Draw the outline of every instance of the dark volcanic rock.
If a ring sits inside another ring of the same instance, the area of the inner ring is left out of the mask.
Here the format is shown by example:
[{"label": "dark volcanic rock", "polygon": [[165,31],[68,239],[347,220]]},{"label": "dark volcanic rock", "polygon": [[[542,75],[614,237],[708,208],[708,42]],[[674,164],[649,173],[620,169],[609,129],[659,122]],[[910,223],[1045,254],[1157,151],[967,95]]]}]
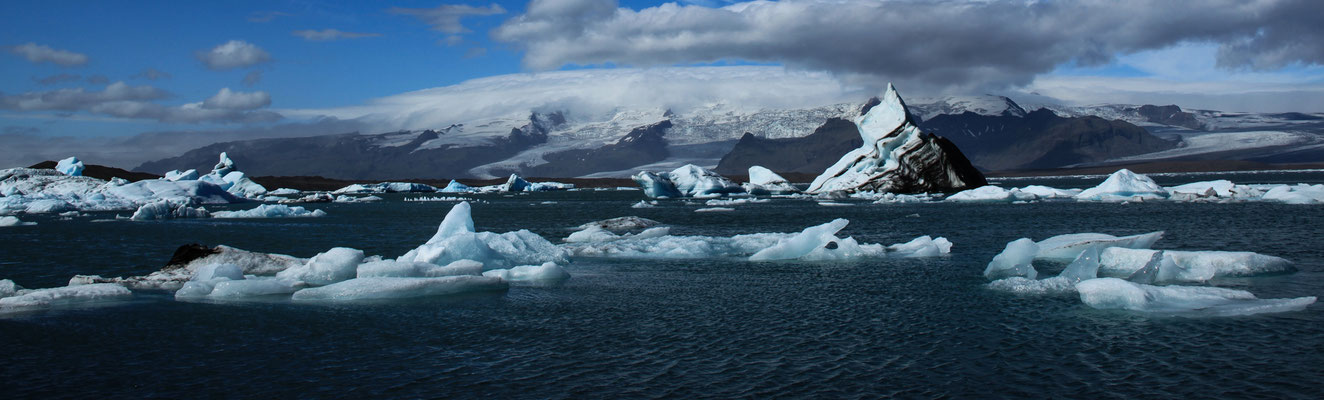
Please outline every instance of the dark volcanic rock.
[{"label": "dark volcanic rock", "polygon": [[1095,116],[1063,118],[1046,109],[1040,109],[1023,116],[986,116],[968,112],[957,115],[943,114],[924,122],[919,126],[926,131],[942,135],[960,147],[976,166],[989,170],[1006,170],[1054,168],[1170,149],[1177,146],[1178,142],[1160,139],[1142,128],[1120,120],[1109,121]]},{"label": "dark volcanic rock", "polygon": [[1172,126],[1178,126],[1196,130],[1204,130],[1205,126],[1196,119],[1195,115],[1181,110],[1181,108],[1175,105],[1158,106],[1152,105],[1143,105],[1133,110],[1149,122]]},{"label": "dark volcanic rock", "polygon": [[[462,127],[457,125],[438,131],[431,130],[418,133],[403,132],[375,135],[347,134],[293,138],[263,139],[218,143],[190,151],[181,156],[142,164],[136,170],[160,173],[173,169],[184,170],[188,169],[209,170],[219,152],[227,152],[234,161],[244,166],[244,172],[251,176],[322,176],[343,179],[377,180],[466,177],[470,168],[506,159],[532,146],[546,142],[548,133],[566,122],[561,113],[543,114],[534,113],[526,125],[513,129],[505,136],[494,138],[481,145],[444,145],[433,148],[420,148],[423,144]],[[389,145],[393,136],[401,136],[409,140],[401,145]]]},{"label": "dark volcanic rock", "polygon": [[191,262],[195,260],[215,254],[219,254],[220,250],[195,243],[179,246],[170,259],[162,269],[162,271],[167,271],[182,268]]},{"label": "dark volcanic rock", "polygon": [[[859,147],[863,143],[855,124],[844,119],[832,118],[827,121],[808,136],[797,138],[773,139],[759,138],[750,133],[745,133],[730,152],[724,155],[714,171],[730,175],[744,175],[750,166],[762,166],[780,174],[787,173],[800,173],[819,174],[829,166],[842,154]],[[877,104],[873,103],[866,105],[865,110]]]},{"label": "dark volcanic rock", "polygon": [[[134,172],[112,167],[98,165],[86,164],[82,174],[84,176],[95,178],[109,181],[114,178],[121,178],[133,182],[149,179],[156,179],[161,177],[154,174],[139,172]],[[57,161],[45,161],[31,166],[28,168],[41,169],[53,169],[57,166]]]},{"label": "dark volcanic rock", "polygon": [[577,149],[547,154],[542,157],[548,162],[540,165],[521,168],[521,174],[527,176],[552,177],[576,177],[599,172],[623,170],[664,160],[670,155],[664,135],[672,125],[669,119],[654,124],[635,128],[629,133],[615,143],[594,149]]}]

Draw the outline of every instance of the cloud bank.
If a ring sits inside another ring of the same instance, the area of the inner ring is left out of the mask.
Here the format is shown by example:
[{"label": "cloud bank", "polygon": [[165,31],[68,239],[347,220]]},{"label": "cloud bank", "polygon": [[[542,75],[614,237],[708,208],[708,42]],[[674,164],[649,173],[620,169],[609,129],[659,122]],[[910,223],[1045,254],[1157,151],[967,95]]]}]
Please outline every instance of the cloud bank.
[{"label": "cloud bank", "polygon": [[199,51],[194,55],[209,68],[215,70],[224,70],[251,66],[270,61],[269,53],[257,46],[241,40],[232,40],[205,51]]},{"label": "cloud bank", "polygon": [[1062,64],[1099,65],[1112,61],[1115,55],[1162,48],[1186,42],[1210,42],[1219,44],[1218,64],[1225,68],[1265,69],[1297,64],[1324,64],[1324,16],[1315,0],[1209,0],[1197,4],[1159,0],[989,1],[937,0],[933,1],[819,0],[752,1],[718,8],[670,3],[638,10],[620,7],[616,0],[532,0],[524,14],[511,18],[491,33],[493,38],[524,50],[523,65],[538,71],[570,65],[617,65],[654,66],[734,60],[777,63],[800,69],[829,71],[855,83],[879,86],[889,81],[905,82],[926,91],[975,92],[1025,85]]},{"label": "cloud bank", "polygon": [[335,29],[325,29],[321,30],[298,30],[291,32],[295,36],[300,37],[310,41],[329,41],[345,39],[365,38],[374,37],[381,37],[382,35],[378,33],[366,33],[346,32]]},{"label": "cloud bank", "polygon": [[12,53],[23,57],[33,63],[49,62],[63,66],[76,66],[86,64],[90,58],[86,55],[64,50],[55,49],[47,46],[29,42],[25,44],[10,47],[8,50]]},{"label": "cloud bank", "polygon": [[270,96],[264,92],[243,93],[222,89],[215,95],[202,102],[173,106],[162,105],[153,101],[171,97],[166,91],[150,86],[132,86],[122,82],[114,82],[101,91],[90,91],[83,88],[71,88],[11,95],[0,92],[0,110],[30,111],[82,112],[120,118],[157,120],[161,122],[182,123],[237,123],[270,122],[282,119],[281,115],[271,111],[255,110],[270,104]]}]

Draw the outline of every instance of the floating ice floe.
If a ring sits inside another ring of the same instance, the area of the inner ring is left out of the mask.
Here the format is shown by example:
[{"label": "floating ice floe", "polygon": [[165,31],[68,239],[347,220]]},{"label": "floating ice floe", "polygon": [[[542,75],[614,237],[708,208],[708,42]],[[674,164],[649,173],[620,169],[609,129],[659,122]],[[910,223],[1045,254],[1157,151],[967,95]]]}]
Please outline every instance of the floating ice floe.
[{"label": "floating ice floe", "polygon": [[373,277],[352,279],[325,286],[299,290],[292,295],[294,301],[342,301],[428,297],[480,292],[503,291],[508,289],[510,283],[498,277],[461,275],[430,278],[416,277]]},{"label": "floating ice floe", "polygon": [[323,217],[327,215],[325,211],[319,210],[309,210],[299,206],[292,207],[284,204],[264,204],[248,210],[228,211],[218,211],[211,213],[214,218],[274,218],[297,217]]},{"label": "floating ice floe", "polygon": [[747,197],[742,198],[722,199],[713,199],[705,201],[704,204],[708,206],[727,206],[758,203],[767,203],[771,201],[770,199],[763,199]]},{"label": "floating ice floe", "polygon": [[535,265],[519,266],[508,269],[496,269],[483,272],[482,275],[486,277],[497,277],[512,284],[525,285],[543,285],[560,283],[570,278],[570,275],[561,267],[555,263],[549,262],[541,265]]},{"label": "floating ice floe", "polygon": [[188,203],[183,203],[168,199],[162,199],[140,206],[129,219],[137,221],[174,219],[181,218],[209,218],[210,214],[204,207],[189,207]]},{"label": "floating ice floe", "polygon": [[198,245],[185,245],[177,249],[170,263],[161,269],[144,276],[106,278],[95,275],[76,275],[70,281],[70,285],[105,283],[117,284],[133,289],[164,290],[176,290],[189,281],[201,270],[213,265],[236,265],[243,275],[273,276],[280,271],[306,263],[307,259],[278,254],[253,252],[222,245],[214,247],[205,247]]},{"label": "floating ice floe", "polygon": [[698,236],[672,236],[668,227],[653,227],[635,235],[619,235],[594,227],[571,235],[564,246],[577,256],[594,257],[656,258],[681,259],[724,257],[749,257],[754,261],[797,259],[806,260],[842,260],[875,257],[926,257],[943,255],[950,253],[951,243],[944,238],[921,237],[906,243],[887,246],[876,244],[861,244],[849,237],[840,238],[835,235],[849,222],[843,218],[828,223],[808,228],[798,233],[763,233],[722,237]]},{"label": "floating ice floe", "polygon": [[1234,316],[1294,311],[1302,310],[1317,301],[1315,296],[1280,299],[1260,299],[1246,291],[1213,287],[1171,286],[1158,286],[1136,283],[1116,278],[1100,278],[1082,281],[1075,286],[1083,303],[1093,308],[1126,310],[1157,314],[1192,316]]},{"label": "floating ice floe", "polygon": [[10,216],[0,216],[0,227],[27,226],[37,225],[37,222],[25,222],[16,217]]},{"label": "floating ice floe", "polygon": [[1282,258],[1250,252],[1208,251],[1189,251],[1134,249],[1114,247],[1102,251],[1100,274],[1117,277],[1127,277],[1141,270],[1157,254],[1161,254],[1161,262],[1155,277],[1155,282],[1202,282],[1221,277],[1235,277],[1292,272],[1296,270],[1290,261]]},{"label": "floating ice floe", "polygon": [[400,193],[437,192],[437,188],[426,184],[407,182],[383,182],[372,184],[352,184],[331,192],[333,194],[367,194]]},{"label": "floating ice floe", "polygon": [[1010,189],[1006,189],[996,186],[984,186],[967,190],[956,193],[946,198],[945,201],[954,202],[1000,202],[1029,201],[1038,199],[1037,195],[1031,193],[1027,193],[1015,188]]},{"label": "floating ice floe", "polygon": [[267,195],[281,196],[285,196],[296,195],[303,193],[303,192],[297,189],[287,188],[280,188],[268,192]]},{"label": "floating ice floe", "polygon": [[23,289],[9,280],[0,280],[0,314],[43,309],[60,306],[85,304],[126,299],[132,296],[132,292],[123,286],[112,284],[74,285],[63,287],[40,289]]},{"label": "floating ice floe", "polygon": [[428,197],[427,196],[423,197],[419,197],[405,198],[404,201],[409,202],[454,202],[469,201],[470,199],[462,197],[450,196],[432,196]]},{"label": "floating ice floe", "polygon": [[383,201],[384,199],[381,197],[372,195],[368,196],[357,197],[345,195],[341,195],[334,198],[333,202],[338,203],[366,203]]},{"label": "floating ice floe", "polygon": [[75,157],[68,157],[70,158],[63,159],[58,162],[55,168],[58,171],[68,176],[82,176],[82,173],[85,168],[84,163]]},{"label": "floating ice floe", "polygon": [[751,166],[748,170],[748,175],[749,181],[742,185],[746,192],[755,195],[781,195],[798,193],[801,191],[791,184],[788,180],[768,169],[760,166]]},{"label": "floating ice floe", "polygon": [[[1076,283],[1097,277],[1100,264],[1100,251],[1096,248],[1090,248],[1083,252],[1056,277],[1044,279],[1034,279],[1037,274],[1026,258],[1014,260],[1019,263],[1012,268],[1002,270],[1011,272],[1008,277],[995,280],[986,285],[991,289],[1021,294],[1030,294],[1037,295],[1074,293]],[[1028,268],[1028,273],[1017,273],[1017,267],[1024,271]],[[1026,253],[1021,251],[1020,255],[1024,257]],[[1020,246],[1027,246],[1023,241]]]},{"label": "floating ice floe", "polygon": [[712,171],[691,164],[687,164],[669,172],[657,173],[646,171],[642,171],[632,177],[635,182],[639,184],[647,196],[653,198],[678,198],[683,197],[710,198],[745,192],[743,187]]},{"label": "floating ice floe", "polygon": [[735,208],[724,207],[709,207],[696,209],[695,208],[694,212],[706,213],[711,212],[728,212],[735,211]]},{"label": "floating ice floe", "polygon": [[1032,261],[1039,252],[1040,248],[1032,239],[1022,238],[1008,243],[1002,252],[995,256],[985,269],[983,275],[990,280],[994,280],[1012,277],[1022,277],[1033,280],[1037,277],[1037,272],[1032,265]]},{"label": "floating ice floe", "polygon": [[529,182],[516,174],[512,174],[505,183],[497,185],[487,186],[475,188],[474,191],[482,193],[496,193],[529,192],[554,191],[574,189],[574,184],[555,182]]},{"label": "floating ice floe", "polygon": [[580,231],[596,227],[613,232],[624,232],[641,230],[662,225],[659,221],[633,216],[626,216],[585,223],[574,229]]},{"label": "floating ice floe", "polygon": [[1134,173],[1127,169],[1120,169],[1112,174],[1099,185],[1085,190],[1075,196],[1077,200],[1114,202],[1164,199],[1170,196],[1168,192],[1147,176]]},{"label": "floating ice floe", "polygon": [[249,276],[244,275],[241,268],[232,264],[209,264],[199,269],[191,279],[175,292],[175,299],[194,299],[231,300],[276,295],[287,295],[293,293],[303,287],[302,283],[294,280],[280,278]]},{"label": "floating ice floe", "polygon": [[631,205],[631,208],[637,208],[635,209],[644,208],[655,208],[658,204],[656,200],[649,202],[651,201],[640,200],[639,202]]},{"label": "floating ice floe", "polygon": [[886,193],[879,196],[867,198],[873,200],[873,204],[893,204],[916,203],[923,203],[935,201],[939,199],[940,195],[929,194],[925,193],[919,194],[902,194]]},{"label": "floating ice floe", "polygon": [[1291,204],[1324,204],[1324,184],[1311,185],[1301,184],[1296,185],[1284,185],[1276,186],[1264,193],[1262,199],[1268,201],[1273,201]]}]

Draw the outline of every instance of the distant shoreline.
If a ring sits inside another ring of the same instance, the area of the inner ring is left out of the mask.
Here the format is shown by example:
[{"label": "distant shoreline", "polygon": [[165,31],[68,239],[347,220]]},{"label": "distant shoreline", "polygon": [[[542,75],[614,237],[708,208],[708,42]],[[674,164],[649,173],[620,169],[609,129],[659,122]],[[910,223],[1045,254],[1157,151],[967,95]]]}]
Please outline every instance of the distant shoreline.
[{"label": "distant shoreline", "polygon": [[[1209,161],[1171,161],[1053,169],[985,172],[985,176],[991,179],[1005,178],[1058,177],[1107,175],[1124,168],[1143,174],[1299,171],[1324,170],[1324,163],[1271,164],[1246,161],[1213,160]],[[259,176],[250,178],[268,189],[289,188],[305,191],[333,191],[352,184],[387,182],[409,182],[426,184],[440,188],[448,185],[451,179],[395,179],[373,180],[336,179],[317,176]],[[525,177],[527,181],[536,182],[554,181],[574,184],[578,188],[599,188],[632,187],[638,186],[629,178],[563,178]],[[117,177],[133,181],[160,178],[156,175],[96,165],[88,165],[83,175],[107,180]],[[454,180],[473,187],[505,183],[508,178],[478,179],[463,178]],[[816,174],[794,173],[782,173],[783,177],[794,183],[809,183],[815,178]],[[32,166],[31,168],[54,168],[55,162],[47,161]],[[746,182],[749,178],[745,175],[725,175],[736,182]]]}]

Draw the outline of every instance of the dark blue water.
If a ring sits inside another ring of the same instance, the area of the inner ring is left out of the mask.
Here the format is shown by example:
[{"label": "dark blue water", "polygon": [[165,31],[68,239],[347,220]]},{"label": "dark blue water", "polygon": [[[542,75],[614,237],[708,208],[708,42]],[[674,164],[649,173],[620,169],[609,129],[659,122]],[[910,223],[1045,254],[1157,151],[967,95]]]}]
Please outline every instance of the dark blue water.
[{"label": "dark blue water", "polygon": [[[473,214],[479,230],[504,231],[527,228],[556,242],[581,222],[634,214],[674,225],[673,233],[722,236],[758,232],[791,232],[842,216],[852,222],[843,232],[867,243],[897,243],[924,234],[947,237],[955,244],[950,257],[815,263],[795,262],[754,263],[736,259],[670,261],[579,258],[565,268],[574,276],[563,287],[512,287],[507,293],[354,304],[294,304],[284,300],[234,303],[176,303],[169,293],[138,292],[133,300],[92,307],[68,308],[0,317],[0,376],[6,398],[61,397],[248,397],[273,398],[371,397],[618,398],[662,397],[991,398],[1003,397],[1144,398],[1230,397],[1317,398],[1324,392],[1324,308],[1316,304],[1301,312],[1229,318],[1177,318],[1090,309],[1073,296],[1023,297],[985,289],[982,268],[1011,239],[1079,232],[1130,234],[1166,230],[1156,247],[1187,250],[1246,250],[1295,260],[1298,273],[1215,281],[1218,286],[1247,290],[1262,298],[1324,296],[1324,248],[1319,247],[1324,207],[1269,204],[925,204],[822,207],[809,201],[787,200],[737,206],[731,213],[693,213],[700,206],[671,201],[652,209],[630,209],[640,192],[572,192],[510,197],[480,195]],[[70,220],[30,217],[38,226],[0,229],[0,275],[27,287],[63,286],[72,274],[141,275],[158,269],[178,245],[195,242],[307,257],[335,246],[347,246],[396,258],[429,238],[452,203],[402,203],[398,194],[379,204],[315,205],[331,215],[321,219],[89,222],[106,214]]]}]

